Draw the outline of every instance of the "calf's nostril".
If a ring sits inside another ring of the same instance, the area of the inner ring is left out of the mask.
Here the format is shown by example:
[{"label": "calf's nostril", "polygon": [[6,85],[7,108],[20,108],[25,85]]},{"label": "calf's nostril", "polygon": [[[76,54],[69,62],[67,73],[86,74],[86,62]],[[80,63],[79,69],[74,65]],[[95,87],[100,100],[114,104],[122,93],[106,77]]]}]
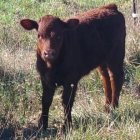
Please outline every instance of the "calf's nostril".
[{"label": "calf's nostril", "polygon": [[51,54],[53,56],[55,56],[55,51],[52,51]]},{"label": "calf's nostril", "polygon": [[48,52],[44,52],[44,56],[47,56],[48,54]]},{"label": "calf's nostril", "polygon": [[55,57],[56,53],[54,50],[46,50],[48,51],[44,51],[43,54],[45,58],[53,59]]}]

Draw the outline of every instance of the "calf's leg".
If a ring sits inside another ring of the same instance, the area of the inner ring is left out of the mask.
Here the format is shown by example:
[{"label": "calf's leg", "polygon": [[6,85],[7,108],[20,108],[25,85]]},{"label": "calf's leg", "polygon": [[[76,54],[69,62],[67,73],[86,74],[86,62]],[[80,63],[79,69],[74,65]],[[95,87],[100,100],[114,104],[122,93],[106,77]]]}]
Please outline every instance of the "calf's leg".
[{"label": "calf's leg", "polygon": [[48,126],[48,119],[49,109],[53,99],[54,94],[55,86],[50,84],[48,86],[44,80],[42,80],[43,93],[42,98],[42,112],[40,120],[39,124],[40,123],[41,126],[43,123],[43,129],[45,130]]},{"label": "calf's leg", "polygon": [[77,86],[77,84],[66,84],[68,85],[64,85],[64,90],[62,96],[62,102],[64,109],[64,128],[66,127],[70,128],[72,124],[72,120],[71,113],[74,100],[76,92]]},{"label": "calf's leg", "polygon": [[112,93],[112,99],[111,104],[113,108],[118,107],[119,102],[119,98],[123,83],[124,77],[123,67],[122,65],[115,67],[117,66],[110,65],[109,68],[109,74],[111,83]]},{"label": "calf's leg", "polygon": [[112,101],[112,94],[111,85],[110,78],[108,73],[107,66],[105,65],[101,65],[103,66],[99,66],[98,69],[97,69],[103,84],[105,96],[106,100],[105,98],[105,111],[108,112],[110,111],[110,105]]}]

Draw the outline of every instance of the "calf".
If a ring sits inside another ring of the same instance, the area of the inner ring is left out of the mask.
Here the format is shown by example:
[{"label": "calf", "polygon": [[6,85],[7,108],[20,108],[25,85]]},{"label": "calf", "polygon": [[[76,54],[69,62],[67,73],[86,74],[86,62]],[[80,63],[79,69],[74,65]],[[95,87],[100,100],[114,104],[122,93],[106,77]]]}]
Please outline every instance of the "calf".
[{"label": "calf", "polygon": [[28,19],[24,19],[20,22],[23,27],[28,30],[36,29],[38,34],[37,53],[37,59],[36,66],[41,78],[42,86],[43,90],[42,101],[42,113],[41,120],[43,124],[43,128],[46,129],[48,126],[48,114],[50,105],[51,105],[56,87],[56,83],[63,86],[62,103],[64,108],[65,122],[64,124],[70,126],[72,122],[71,113],[72,108],[78,83],[81,78],[95,68],[97,68],[101,76],[103,83],[106,100],[105,101],[105,107],[107,111],[111,105],[114,108],[118,106],[119,97],[123,82],[124,75],[123,68],[123,62],[125,54],[125,38],[126,34],[125,27],[125,22],[124,17],[121,12],[119,12],[115,4],[111,4],[102,7],[90,10],[67,20],[62,20],[58,17],[50,15],[43,16],[38,22]]}]

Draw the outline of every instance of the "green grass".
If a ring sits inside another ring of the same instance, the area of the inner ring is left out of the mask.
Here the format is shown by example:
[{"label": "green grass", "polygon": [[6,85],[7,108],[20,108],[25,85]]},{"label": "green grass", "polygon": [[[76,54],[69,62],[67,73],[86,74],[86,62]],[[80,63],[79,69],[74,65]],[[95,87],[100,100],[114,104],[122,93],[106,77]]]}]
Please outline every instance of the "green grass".
[{"label": "green grass", "polygon": [[[128,0],[23,0],[1,0],[0,3],[0,74],[0,139],[10,139],[11,135],[15,139],[31,139],[31,137],[36,136],[40,139],[54,139],[58,140],[62,139],[67,140],[126,140],[136,140],[140,139],[140,73],[140,69],[139,65],[140,61],[140,41],[139,26],[135,27],[133,24],[133,20],[131,16],[131,9],[132,3]],[[123,86],[119,109],[113,110],[110,114],[106,114],[103,109],[104,99],[102,84],[96,71],[92,71],[91,74],[82,79],[79,84],[77,94],[72,113],[73,115],[73,120],[74,128],[68,133],[66,135],[62,134],[60,127],[63,125],[63,109],[61,103],[61,88],[58,89],[55,94],[53,103],[50,109],[49,124],[50,128],[46,132],[40,131],[37,127],[37,122],[40,116],[41,104],[41,94],[42,92],[40,80],[35,68],[36,52],[36,38],[35,31],[29,32],[25,32],[19,24],[20,19],[25,18],[31,18],[37,20],[42,16],[48,14],[52,14],[60,17],[63,19],[71,16],[91,8],[106,4],[112,2],[114,2],[118,4],[119,9],[123,12],[126,18],[127,35],[126,42],[126,53],[124,69],[125,69],[125,82]]]}]

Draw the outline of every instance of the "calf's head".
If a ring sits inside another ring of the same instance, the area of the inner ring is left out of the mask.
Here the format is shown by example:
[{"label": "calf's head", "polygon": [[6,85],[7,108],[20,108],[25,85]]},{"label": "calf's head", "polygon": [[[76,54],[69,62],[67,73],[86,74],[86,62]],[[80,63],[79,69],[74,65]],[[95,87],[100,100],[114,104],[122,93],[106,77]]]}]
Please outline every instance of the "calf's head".
[{"label": "calf's head", "polygon": [[52,62],[56,60],[59,55],[60,51],[62,47],[64,36],[64,31],[77,27],[79,20],[77,19],[70,19],[65,22],[63,21],[59,18],[54,16],[48,15],[43,17],[38,21],[40,22],[33,21],[35,20],[28,19],[24,19],[20,21],[20,23],[26,30],[30,30],[35,29],[37,30],[38,38],[38,45],[37,52],[45,62],[49,62],[48,61]]}]

